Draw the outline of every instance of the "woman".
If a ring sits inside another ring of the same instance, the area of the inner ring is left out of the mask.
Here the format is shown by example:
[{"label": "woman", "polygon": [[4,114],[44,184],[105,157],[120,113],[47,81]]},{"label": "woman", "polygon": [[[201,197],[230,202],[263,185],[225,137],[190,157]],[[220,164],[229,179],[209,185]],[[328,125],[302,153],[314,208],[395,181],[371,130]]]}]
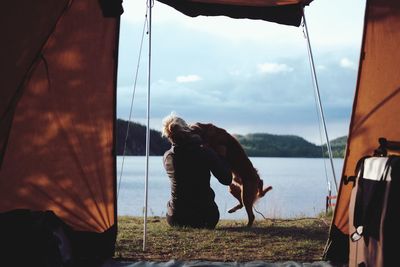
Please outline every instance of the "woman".
[{"label": "woman", "polygon": [[227,162],[218,156],[216,152],[209,148],[202,145],[202,141],[199,135],[193,134],[190,128],[183,119],[172,114],[163,119],[163,136],[167,137],[171,144],[171,149],[165,152],[163,159],[164,165],[171,182],[171,198],[168,202],[167,222],[172,226],[185,226],[197,228],[205,228],[214,229],[219,220],[219,213],[218,208],[214,200],[215,195],[210,186],[210,182],[211,172],[223,185],[229,185],[232,180],[232,174]]}]

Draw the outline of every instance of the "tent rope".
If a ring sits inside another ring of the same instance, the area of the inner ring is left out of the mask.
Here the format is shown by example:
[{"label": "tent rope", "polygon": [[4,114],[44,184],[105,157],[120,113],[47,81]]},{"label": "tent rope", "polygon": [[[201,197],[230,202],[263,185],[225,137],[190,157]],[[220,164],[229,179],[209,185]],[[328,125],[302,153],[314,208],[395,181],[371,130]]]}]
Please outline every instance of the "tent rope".
[{"label": "tent rope", "polygon": [[[321,128],[322,123],[320,117],[318,116],[319,112],[318,107],[318,103],[317,96],[315,90],[314,91],[314,92],[315,108],[317,116],[317,122],[319,131],[319,135],[321,147],[321,152],[323,160],[325,178],[326,178],[327,187],[328,195],[331,190],[331,185],[328,177],[328,173],[325,155],[324,152],[325,154],[323,143],[322,130],[322,126]],[[304,38],[306,39],[307,37],[305,30],[304,20],[302,24]],[[311,74],[310,72],[311,80],[313,80],[312,72]],[[310,68],[311,70],[312,68],[311,63],[309,60]]]},{"label": "tent rope", "polygon": [[120,189],[121,184],[123,175],[124,165],[126,153],[127,144],[129,133],[131,122],[133,111],[133,106],[136,90],[136,88],[138,77],[142,52],[143,45],[145,33],[148,26],[147,11],[146,11],[144,23],[142,33],[139,51],[134,82],[132,93],[130,108],[129,117],[127,127],[124,144],[122,160],[121,164],[121,168],[117,192],[117,200],[118,200]]},{"label": "tent rope", "polygon": [[324,131],[326,140],[326,143],[328,151],[330,162],[331,167],[335,185],[336,192],[338,192],[338,185],[336,180],[336,176],[333,161],[333,157],[330,142],[326,125],[325,120],[324,112],[322,106],[317,77],[315,67],[312,51],[309,36],[304,9],[303,11],[303,23],[305,31],[304,32],[306,36],[308,52],[309,59],[312,73],[313,83],[318,102],[319,112],[323,126]]}]

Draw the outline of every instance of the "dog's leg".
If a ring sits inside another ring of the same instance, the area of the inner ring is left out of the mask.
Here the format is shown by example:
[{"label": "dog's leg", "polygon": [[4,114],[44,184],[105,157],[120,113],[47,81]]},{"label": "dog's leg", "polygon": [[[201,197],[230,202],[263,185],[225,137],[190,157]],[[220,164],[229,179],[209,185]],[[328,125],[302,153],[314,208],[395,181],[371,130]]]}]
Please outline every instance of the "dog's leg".
[{"label": "dog's leg", "polygon": [[239,204],[229,210],[228,209],[228,213],[232,213],[242,208],[243,206],[241,192],[242,191],[240,186],[235,183],[231,183],[229,186],[229,191],[239,202]]},{"label": "dog's leg", "polygon": [[229,210],[228,209],[228,213],[232,213],[244,207],[243,206],[240,202],[239,204],[235,206]]},{"label": "dog's leg", "polygon": [[269,186],[265,188],[260,191],[258,197],[260,198],[264,196],[265,196],[265,195],[268,191],[272,190],[272,186]]},{"label": "dog's leg", "polygon": [[265,188],[263,188],[263,180],[261,179],[259,179],[258,184],[258,198],[259,198],[263,197],[266,193],[272,189],[272,186],[269,186]]},{"label": "dog's leg", "polygon": [[257,197],[257,187],[258,186],[253,183],[246,183],[246,181],[243,185],[243,190],[242,195],[243,203],[245,207],[248,217],[248,222],[247,227],[251,227],[255,219],[255,216],[253,210],[253,205]]}]

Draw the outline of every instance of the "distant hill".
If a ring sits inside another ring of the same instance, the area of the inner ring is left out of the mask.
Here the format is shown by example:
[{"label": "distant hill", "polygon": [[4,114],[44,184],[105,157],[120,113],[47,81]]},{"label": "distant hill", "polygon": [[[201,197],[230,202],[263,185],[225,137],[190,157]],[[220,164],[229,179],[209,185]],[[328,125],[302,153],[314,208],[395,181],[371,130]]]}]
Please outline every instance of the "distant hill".
[{"label": "distant hill", "polygon": [[[235,136],[244,148],[248,156],[255,157],[321,157],[322,153],[321,147],[307,141],[299,136],[289,135],[276,135],[264,133],[254,133],[256,134],[238,135]],[[145,147],[146,127],[140,124],[131,122],[129,128],[129,137],[127,140],[125,155],[145,155]],[[150,155],[163,155],[165,151],[169,149],[170,145],[167,139],[161,137],[161,132],[154,130],[150,130]],[[117,119],[117,155],[122,155],[123,152],[128,122],[124,120]],[[334,157],[343,157],[347,139],[347,137],[341,137],[331,141],[332,150]],[[326,146],[324,146],[324,153],[326,150]]]},{"label": "distant hill", "polygon": [[244,148],[248,156],[257,157],[261,157],[265,156],[272,157],[321,157],[322,152],[320,147],[316,145],[311,143],[300,137],[292,135],[276,135],[261,133],[256,134],[235,135],[238,140]]},{"label": "distant hill", "polygon": [[[338,157],[343,158],[345,154],[345,151],[347,143],[347,136],[343,136],[332,140],[330,141],[333,157]],[[328,154],[326,150],[326,144],[324,144],[324,148],[325,156],[329,155]]]},{"label": "distant hill", "polygon": [[[125,155],[145,155],[146,149],[146,126],[136,123],[130,122],[129,128],[129,132],[125,151]],[[168,140],[162,137],[160,132],[155,130],[150,129],[150,155],[163,155],[165,151],[169,149],[170,147]],[[128,125],[127,121],[118,118],[117,123],[117,146],[116,150],[118,155],[123,155],[125,139]]]}]

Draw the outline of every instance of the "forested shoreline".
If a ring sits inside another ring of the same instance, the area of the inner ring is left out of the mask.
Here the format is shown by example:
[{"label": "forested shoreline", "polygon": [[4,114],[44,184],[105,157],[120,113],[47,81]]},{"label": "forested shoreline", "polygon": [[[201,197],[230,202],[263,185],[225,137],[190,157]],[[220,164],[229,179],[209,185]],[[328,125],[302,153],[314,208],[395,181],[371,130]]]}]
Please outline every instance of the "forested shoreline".
[{"label": "forested shoreline", "polygon": [[[277,135],[265,133],[255,133],[244,135],[235,135],[245,150],[248,156],[253,157],[304,157],[317,158],[327,156],[326,146],[319,146],[308,141],[301,137],[293,135]],[[123,155],[125,150],[125,155],[145,155],[146,137],[146,126],[134,122],[130,122],[128,139],[126,136],[128,122],[119,118],[117,121],[117,142],[116,147],[117,155]],[[151,129],[150,134],[150,155],[158,156],[163,155],[166,150],[171,146],[166,138],[161,137],[161,132]],[[347,140],[346,136],[331,140],[332,153],[334,157],[344,157],[344,153]]]}]

